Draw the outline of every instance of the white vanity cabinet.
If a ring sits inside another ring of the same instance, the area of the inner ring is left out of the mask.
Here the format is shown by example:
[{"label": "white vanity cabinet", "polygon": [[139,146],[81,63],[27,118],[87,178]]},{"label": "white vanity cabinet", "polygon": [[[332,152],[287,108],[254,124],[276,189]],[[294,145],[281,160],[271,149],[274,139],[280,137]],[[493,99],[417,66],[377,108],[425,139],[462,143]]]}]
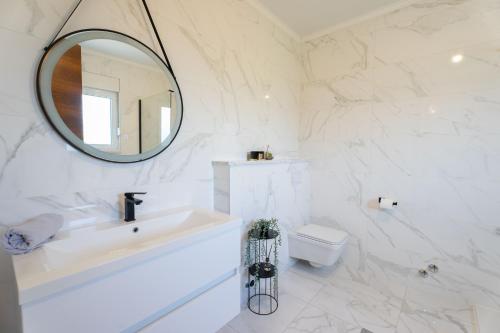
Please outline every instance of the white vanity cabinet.
[{"label": "white vanity cabinet", "polygon": [[[97,232],[108,232],[117,238],[115,245],[122,243],[127,245],[93,249],[85,248],[89,257],[95,256],[94,260],[82,259],[82,265],[78,265],[78,237],[56,240],[48,246],[14,263],[19,286],[23,333],[86,333],[139,332],[208,333],[215,332],[240,312],[239,266],[240,262],[240,231],[241,221],[219,213],[208,213],[192,210],[177,219],[166,220],[165,225],[177,223],[177,229],[167,231],[147,220],[119,227]],[[50,269],[45,271],[41,268],[38,275],[31,269],[32,276],[27,277],[29,260],[37,260],[37,266],[43,259]],[[137,227],[145,236],[134,241],[134,232],[130,232],[131,238],[126,239],[129,230]],[[75,263],[67,262],[56,256],[75,255]],[[155,231],[159,237],[148,237],[148,231]],[[209,221],[201,226],[199,222],[205,217]],[[107,259],[99,264],[99,257]],[[123,231],[124,237],[115,236]],[[87,237],[87,242],[92,242],[92,237]],[[70,244],[56,244],[66,241]],[[52,270],[53,274],[43,274]]]}]

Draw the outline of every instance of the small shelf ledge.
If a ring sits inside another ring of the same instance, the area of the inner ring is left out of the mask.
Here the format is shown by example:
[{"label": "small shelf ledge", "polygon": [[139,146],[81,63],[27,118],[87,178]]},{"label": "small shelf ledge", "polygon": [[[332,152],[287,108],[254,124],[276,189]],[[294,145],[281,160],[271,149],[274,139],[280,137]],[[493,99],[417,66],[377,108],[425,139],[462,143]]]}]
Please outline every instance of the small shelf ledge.
[{"label": "small shelf ledge", "polygon": [[252,166],[263,165],[286,164],[292,164],[309,163],[305,160],[299,159],[286,158],[281,159],[265,160],[249,160],[251,161],[243,160],[239,160],[217,161],[213,161],[212,164],[214,166],[220,165],[235,166]]},{"label": "small shelf ledge", "polygon": [[257,266],[259,267],[258,272],[258,276],[259,278],[263,278],[265,279],[274,277],[276,274],[276,269],[275,265],[269,263],[263,262],[259,263],[261,264],[257,263],[254,264],[249,267],[249,271],[250,275],[255,276],[256,276],[257,270]]}]

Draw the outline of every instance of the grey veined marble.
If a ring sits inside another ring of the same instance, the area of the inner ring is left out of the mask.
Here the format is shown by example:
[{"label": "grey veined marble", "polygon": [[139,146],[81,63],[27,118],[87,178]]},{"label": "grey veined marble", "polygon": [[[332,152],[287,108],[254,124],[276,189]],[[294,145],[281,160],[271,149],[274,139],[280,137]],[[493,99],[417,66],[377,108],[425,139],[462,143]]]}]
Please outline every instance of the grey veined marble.
[{"label": "grey veined marble", "polygon": [[[118,193],[133,190],[149,192],[144,211],[186,204],[211,208],[214,200],[212,161],[220,159],[244,159],[246,151],[271,144],[275,156],[298,155],[310,161],[308,172],[311,176],[311,221],[348,231],[351,241],[341,263],[332,271],[313,271],[297,265],[289,273],[292,287],[284,288],[279,310],[274,316],[258,320],[244,313],[229,325],[228,331],[305,332],[360,332],[363,327],[374,332],[471,332],[471,306],[478,304],[500,309],[500,253],[498,229],[500,176],[500,4],[498,0],[418,0],[398,9],[303,43],[295,40],[245,1],[224,0],[198,1],[167,0],[150,3],[182,88],[187,112],[180,135],[168,151],[151,161],[134,165],[122,166],[95,161],[70,150],[51,130],[34,100],[33,81],[35,67],[42,50],[73,1],[62,0],[44,1],[9,1],[8,10],[0,10],[0,40],[11,47],[2,50],[0,90],[0,187],[1,223],[9,226],[41,213],[60,213],[67,219],[113,219],[120,214]],[[137,1],[88,1],[67,30],[93,26],[120,30],[156,48]],[[372,201],[380,196],[395,197],[400,204],[394,212],[381,212]],[[422,281],[415,273],[432,262],[440,267],[439,272]],[[453,63],[451,58],[462,53],[464,61]],[[269,195],[262,203],[273,205],[273,197]]]},{"label": "grey veined marble", "polygon": [[[443,1],[420,1],[307,42],[303,51],[306,74],[301,125],[301,151],[311,162],[312,222],[327,224],[349,232],[351,243],[342,263],[323,292],[318,295],[313,305],[330,314],[373,331],[422,332],[471,332],[472,305],[479,304],[500,309],[500,239],[496,233],[500,211],[498,203],[500,131],[500,69],[499,65],[500,23],[492,17],[500,14],[500,2],[485,0]],[[395,197],[400,203],[395,211],[380,211],[374,201],[379,196]],[[439,272],[421,280],[416,272],[432,263],[439,265]],[[318,328],[318,332],[331,330]]]}]

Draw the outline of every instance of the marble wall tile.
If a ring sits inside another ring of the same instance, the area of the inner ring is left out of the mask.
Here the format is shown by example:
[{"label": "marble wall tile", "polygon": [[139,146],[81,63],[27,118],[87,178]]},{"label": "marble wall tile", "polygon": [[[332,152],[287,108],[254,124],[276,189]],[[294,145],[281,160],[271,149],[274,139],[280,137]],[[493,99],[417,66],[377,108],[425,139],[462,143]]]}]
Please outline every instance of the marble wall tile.
[{"label": "marble wall tile", "polygon": [[[278,249],[278,266],[280,274],[288,268],[295,260],[289,257],[288,242],[288,232],[293,232],[297,227],[308,223],[310,214],[310,179],[307,161],[299,160],[277,160],[270,161],[251,162],[241,161],[218,161],[213,163],[214,181],[214,209],[235,216],[241,217],[244,223],[241,230],[242,248],[241,300],[242,306],[246,308],[247,292],[245,286],[248,281],[247,271],[244,266],[244,262],[247,240],[247,233],[250,226],[255,220],[277,218],[280,227],[281,237],[281,245]],[[292,274],[285,273],[285,288],[280,288],[280,297],[290,294],[302,300],[314,296],[314,287],[322,287],[316,283],[308,281]],[[306,285],[301,288],[291,286],[294,279]],[[293,290],[298,289],[299,293]]]},{"label": "marble wall tile", "polygon": [[498,14],[499,6],[497,1],[466,0],[448,1],[421,0],[415,2],[411,5],[387,14],[374,20],[374,39],[376,40],[374,54],[376,58],[385,63],[394,63],[404,58],[415,56],[423,56],[446,51],[459,50],[463,47],[466,47],[498,38],[498,21],[493,22],[490,17]]},{"label": "marble wall tile", "polygon": [[[408,311],[400,324],[401,330],[418,331],[404,326],[419,309],[410,305],[410,295],[406,296],[406,290],[410,290],[417,270],[433,262],[441,264],[444,269],[434,279],[442,289],[446,284],[458,299],[468,305],[480,303],[497,306],[500,271],[498,239],[498,181],[499,131],[500,99],[498,64],[498,23],[490,19],[499,9],[499,1],[479,0],[449,1],[427,0],[414,2],[403,8],[306,42],[303,51],[303,60],[306,73],[301,116],[300,141],[302,154],[311,161],[312,197],[312,221],[347,231],[350,235],[350,244],[332,279],[351,280],[406,302],[401,306]],[[400,202],[395,211],[379,211],[376,200],[380,196],[393,197]],[[449,314],[443,314],[444,327],[454,326]],[[451,63],[454,54],[464,54],[462,63]],[[424,320],[419,331],[440,330],[427,325]],[[424,300],[432,305],[435,299],[430,293]],[[361,40],[365,48],[359,48]]]},{"label": "marble wall tile", "polygon": [[74,1],[66,0],[30,1],[17,1],[3,0],[0,4],[5,10],[1,10],[0,17],[1,26],[9,30],[23,34],[30,35],[34,37],[45,39],[49,35],[54,34],[57,26],[63,23],[58,21],[62,20],[69,8],[74,5]]},{"label": "marble wall tile", "polygon": [[[243,219],[245,226],[244,230],[255,220],[263,218],[277,218],[281,228],[282,238],[279,259],[284,268],[289,264],[287,233],[291,232],[299,226],[309,223],[311,197],[308,163],[300,160],[277,160],[268,162],[214,162],[214,207],[218,210],[232,215],[239,216]],[[242,239],[246,238],[243,231]]]},{"label": "marble wall tile", "polygon": [[[246,2],[230,0],[202,1],[149,1],[150,8],[182,89],[185,109],[183,125],[178,137],[168,150],[153,160],[131,165],[119,165],[95,160],[69,148],[51,129],[37,104],[34,87],[35,71],[44,46],[48,43],[73,5],[73,1],[59,0],[35,1],[4,1],[0,2],[0,39],[7,48],[2,51],[0,69],[3,74],[0,84],[0,197],[3,214],[0,221],[4,225],[16,224],[33,215],[43,212],[59,212],[69,220],[94,217],[98,220],[117,219],[121,214],[119,193],[136,190],[149,191],[139,211],[149,211],[188,204],[213,208],[213,177],[211,161],[220,158],[242,159],[248,150],[265,147],[268,143],[278,156],[297,155],[298,117],[302,74],[299,44]],[[160,52],[140,1],[103,1],[89,0],[83,2],[62,33],[84,28],[105,28],[120,31],[138,39]]]}]

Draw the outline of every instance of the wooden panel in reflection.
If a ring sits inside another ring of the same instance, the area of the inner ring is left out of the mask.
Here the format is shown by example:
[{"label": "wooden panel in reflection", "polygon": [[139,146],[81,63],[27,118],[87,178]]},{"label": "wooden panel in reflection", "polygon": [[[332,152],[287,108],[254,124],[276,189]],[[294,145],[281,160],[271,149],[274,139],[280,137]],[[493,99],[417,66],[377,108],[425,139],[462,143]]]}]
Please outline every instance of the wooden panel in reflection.
[{"label": "wooden panel in reflection", "polygon": [[83,140],[82,98],[82,76],[81,47],[77,45],[70,49],[61,57],[54,70],[52,81],[52,95],[58,112],[68,128],[77,136]]}]

